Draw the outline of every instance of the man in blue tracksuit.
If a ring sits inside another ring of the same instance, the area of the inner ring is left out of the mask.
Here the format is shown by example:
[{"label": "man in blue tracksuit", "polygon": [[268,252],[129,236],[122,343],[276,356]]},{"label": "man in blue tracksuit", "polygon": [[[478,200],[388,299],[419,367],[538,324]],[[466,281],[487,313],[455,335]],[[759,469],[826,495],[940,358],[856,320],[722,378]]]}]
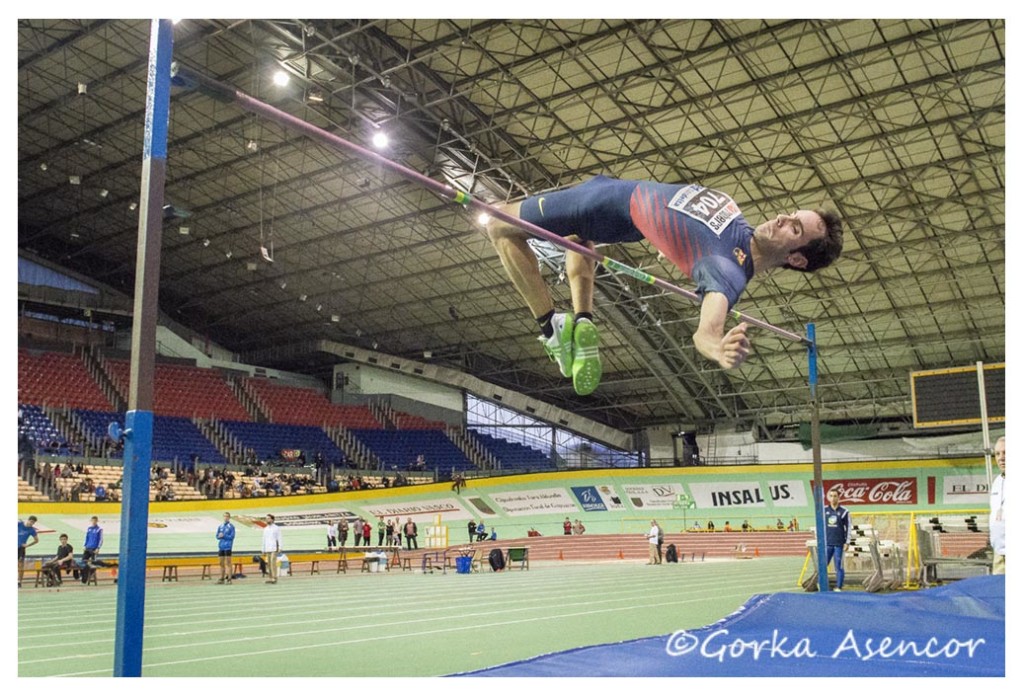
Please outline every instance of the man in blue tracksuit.
[{"label": "man in blue tracksuit", "polygon": [[836,573],[836,591],[841,591],[844,580],[844,572],[843,563],[845,550],[849,543],[850,533],[850,517],[847,509],[839,505],[839,492],[835,489],[831,489],[827,495],[828,504],[825,509],[826,543],[826,568],[831,561]]},{"label": "man in blue tracksuit", "polygon": [[18,520],[18,586],[20,589],[23,578],[27,547],[34,545],[39,542],[38,533],[34,526],[37,521],[36,516],[29,516],[26,522]]},{"label": "man in blue tracksuit", "polygon": [[223,517],[224,521],[217,529],[216,536],[218,540],[218,551],[220,566],[221,576],[217,584],[231,584],[232,580],[232,553],[233,543],[235,536],[235,529],[230,520],[231,516],[229,512],[225,512]]},{"label": "man in blue tracksuit", "polygon": [[103,543],[103,531],[98,522],[98,517],[94,516],[91,519],[91,524],[87,529],[83,547],[81,580],[83,584],[87,584],[93,566],[91,562],[96,558],[97,554]]}]

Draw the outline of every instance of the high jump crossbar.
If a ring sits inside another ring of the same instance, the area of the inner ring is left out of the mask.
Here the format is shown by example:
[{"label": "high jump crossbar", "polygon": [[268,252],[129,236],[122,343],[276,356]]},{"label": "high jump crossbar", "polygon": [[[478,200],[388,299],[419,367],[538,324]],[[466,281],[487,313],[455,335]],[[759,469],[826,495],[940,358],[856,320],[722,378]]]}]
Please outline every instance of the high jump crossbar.
[{"label": "high jump crossbar", "polygon": [[[177,86],[194,89],[220,102],[235,104],[242,109],[268,118],[332,148],[343,150],[375,163],[430,190],[444,199],[476,209],[564,249],[594,260],[610,271],[623,274],[700,304],[702,299],[698,294],[667,282],[641,270],[605,256],[588,247],[563,238],[545,229],[509,214],[493,206],[473,198],[468,194],[436,181],[413,170],[256,99],[231,86],[191,70],[175,61],[171,67],[172,83]],[[729,315],[735,319],[774,333],[783,338],[810,346],[813,340],[733,309]]]}]

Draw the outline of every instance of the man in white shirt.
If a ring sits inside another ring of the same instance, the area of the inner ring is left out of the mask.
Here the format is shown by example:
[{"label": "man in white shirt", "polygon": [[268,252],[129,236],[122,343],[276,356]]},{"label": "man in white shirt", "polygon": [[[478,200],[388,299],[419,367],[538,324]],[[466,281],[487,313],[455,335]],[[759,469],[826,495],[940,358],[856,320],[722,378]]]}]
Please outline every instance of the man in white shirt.
[{"label": "man in white shirt", "polygon": [[281,550],[282,544],[280,528],[276,525],[274,515],[266,514],[266,525],[263,531],[263,535],[262,550],[266,557],[269,579],[265,582],[268,584],[276,584],[278,573],[277,564],[277,557]]},{"label": "man in white shirt", "polygon": [[1005,460],[1006,456],[1005,437],[1001,437],[997,441],[994,448],[995,459],[1001,473],[995,477],[990,486],[990,516],[989,520],[990,540],[994,552],[992,574],[1005,574],[1005,516],[1004,509],[1005,487]]},{"label": "man in white shirt", "polygon": [[649,558],[648,565],[656,564],[660,564],[661,562],[658,552],[658,541],[660,533],[660,529],[657,524],[656,520],[652,520],[650,529],[646,536],[649,543]]}]

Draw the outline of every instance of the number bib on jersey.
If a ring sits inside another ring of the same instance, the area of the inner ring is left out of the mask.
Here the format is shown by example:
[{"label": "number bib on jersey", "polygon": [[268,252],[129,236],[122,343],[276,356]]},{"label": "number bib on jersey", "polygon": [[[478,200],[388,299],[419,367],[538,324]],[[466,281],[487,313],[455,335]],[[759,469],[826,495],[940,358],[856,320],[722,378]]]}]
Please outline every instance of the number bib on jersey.
[{"label": "number bib on jersey", "polygon": [[692,184],[684,187],[677,192],[668,204],[668,207],[684,214],[707,226],[711,231],[720,236],[724,229],[741,215],[741,211],[733,199],[726,194],[696,184]]}]

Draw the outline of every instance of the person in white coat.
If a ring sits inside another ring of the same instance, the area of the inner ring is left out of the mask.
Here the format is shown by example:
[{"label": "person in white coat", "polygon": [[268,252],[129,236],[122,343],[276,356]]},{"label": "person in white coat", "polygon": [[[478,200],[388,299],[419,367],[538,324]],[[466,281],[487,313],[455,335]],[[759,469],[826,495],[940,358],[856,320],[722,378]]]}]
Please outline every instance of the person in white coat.
[{"label": "person in white coat", "polygon": [[1006,454],[1005,437],[1001,437],[997,441],[994,448],[995,459],[1000,471],[999,475],[995,477],[990,486],[990,517],[989,521],[990,539],[994,555],[993,559],[992,574],[1005,574],[1005,514],[1004,510],[1005,488],[1005,464]]},{"label": "person in white coat", "polygon": [[278,577],[277,557],[282,548],[282,541],[280,529],[276,524],[274,515],[266,514],[266,523],[263,532],[262,550],[266,558],[269,579],[265,582],[268,584],[276,584]]},{"label": "person in white coat", "polygon": [[652,519],[650,531],[645,535],[649,543],[649,558],[648,565],[656,564],[660,564],[661,560],[658,552],[660,529],[656,521]]}]

